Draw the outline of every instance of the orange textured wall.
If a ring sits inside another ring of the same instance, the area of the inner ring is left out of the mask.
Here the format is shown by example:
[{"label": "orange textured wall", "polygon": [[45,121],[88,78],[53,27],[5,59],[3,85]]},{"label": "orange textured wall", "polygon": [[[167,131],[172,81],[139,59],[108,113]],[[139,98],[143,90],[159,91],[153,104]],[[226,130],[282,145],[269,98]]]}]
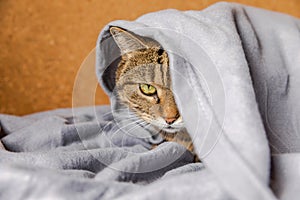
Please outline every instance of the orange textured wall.
[{"label": "orange textured wall", "polygon": [[[181,10],[196,9],[202,9],[218,1],[214,0],[112,0],[101,1],[97,0],[80,0],[76,1],[70,0],[1,0],[0,5],[0,76],[0,113],[4,113],[21,115],[51,109],[72,106],[72,92],[76,75],[83,60],[94,47],[97,36],[102,27],[110,21],[118,19],[133,20],[142,14],[168,8],[173,8]],[[300,17],[300,0],[236,0],[236,2],[282,12]],[[98,87],[96,94],[96,104],[103,104],[108,103],[108,99]],[[85,101],[83,96],[77,105],[90,105],[93,101]],[[93,85],[96,80],[94,75],[81,76],[90,80]],[[87,85],[78,85],[84,90],[88,90]],[[92,85],[92,90],[95,94],[96,86]],[[92,65],[92,61],[87,61]]]}]

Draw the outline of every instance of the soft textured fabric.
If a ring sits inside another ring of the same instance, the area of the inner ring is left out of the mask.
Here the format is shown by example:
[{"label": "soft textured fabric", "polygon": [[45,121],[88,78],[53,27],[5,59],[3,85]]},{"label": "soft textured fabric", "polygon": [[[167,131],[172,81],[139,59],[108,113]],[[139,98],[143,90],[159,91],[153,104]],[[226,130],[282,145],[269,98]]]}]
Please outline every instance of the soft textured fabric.
[{"label": "soft textured fabric", "polygon": [[[98,38],[96,52],[96,71],[100,84],[111,98],[111,107],[80,108],[51,111],[20,117],[0,115],[2,142],[8,151],[0,149],[0,199],[175,199],[286,199],[290,200],[299,198],[300,173],[299,96],[298,88],[300,75],[300,21],[290,16],[236,4],[218,3],[202,11],[186,11],[168,10],[147,14],[134,21],[114,21],[104,27]],[[193,139],[196,152],[203,163],[192,163],[194,157],[180,145],[170,142],[164,143],[151,150],[151,144],[160,142],[161,138],[153,133],[149,132],[128,119],[128,110],[120,105],[115,95],[114,84],[114,76],[120,53],[108,30],[110,26],[118,26],[140,35],[149,37],[158,41],[169,54],[173,89],[176,101],[189,133]]]}]

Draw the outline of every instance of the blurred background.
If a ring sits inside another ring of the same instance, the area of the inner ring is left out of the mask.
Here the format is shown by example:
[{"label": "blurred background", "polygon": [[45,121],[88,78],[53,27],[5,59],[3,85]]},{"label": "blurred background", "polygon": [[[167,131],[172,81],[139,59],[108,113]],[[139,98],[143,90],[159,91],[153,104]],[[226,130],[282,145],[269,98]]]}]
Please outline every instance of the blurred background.
[{"label": "blurred background", "polygon": [[[119,19],[133,20],[143,14],[163,9],[172,8],[183,10],[199,10],[219,1],[215,0],[119,0],[80,0],[76,1],[70,0],[0,0],[0,113],[22,115],[52,109],[72,106],[72,94],[75,79],[81,64],[86,57],[93,49],[99,32],[108,22]],[[236,2],[281,12],[300,17],[300,0],[236,0],[231,2]],[[96,95],[94,99],[96,104],[109,104],[108,99],[99,87],[97,88],[93,85],[93,90]],[[85,101],[83,97],[77,106],[83,106],[93,104],[90,100]],[[85,77],[93,82],[97,81],[94,74]],[[94,61],[86,61],[92,65]]]}]

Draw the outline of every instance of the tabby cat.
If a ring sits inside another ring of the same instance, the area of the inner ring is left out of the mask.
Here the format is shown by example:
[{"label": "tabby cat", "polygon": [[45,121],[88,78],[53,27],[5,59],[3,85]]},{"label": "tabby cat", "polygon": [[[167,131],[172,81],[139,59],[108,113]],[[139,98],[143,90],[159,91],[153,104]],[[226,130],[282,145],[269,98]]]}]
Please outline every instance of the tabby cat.
[{"label": "tabby cat", "polygon": [[153,127],[161,134],[165,141],[171,141],[176,142],[184,146],[193,153],[193,146],[192,141],[186,130],[181,116],[178,110],[171,88],[171,79],[169,71],[169,61],[167,52],[163,50],[160,44],[152,39],[140,36],[133,33],[117,27],[111,27],[110,32],[114,40],[121,52],[122,56],[117,69],[115,81],[116,81],[117,94],[120,101],[127,106],[149,125]]}]

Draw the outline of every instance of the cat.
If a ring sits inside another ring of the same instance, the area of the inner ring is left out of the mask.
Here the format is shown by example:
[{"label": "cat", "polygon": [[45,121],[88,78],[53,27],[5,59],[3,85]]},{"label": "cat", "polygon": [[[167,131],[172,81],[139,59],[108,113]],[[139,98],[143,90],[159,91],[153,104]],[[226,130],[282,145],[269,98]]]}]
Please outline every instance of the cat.
[{"label": "cat", "polygon": [[127,106],[148,125],[153,127],[163,137],[165,141],[171,141],[176,142],[182,145],[192,153],[195,157],[196,162],[198,159],[195,153],[192,141],[184,126],[182,117],[177,107],[171,88],[171,79],[169,69],[169,59],[167,53],[157,41],[149,38],[140,36],[131,32],[118,27],[110,27],[110,32],[122,55],[116,71],[115,78],[118,97],[122,104]]}]

